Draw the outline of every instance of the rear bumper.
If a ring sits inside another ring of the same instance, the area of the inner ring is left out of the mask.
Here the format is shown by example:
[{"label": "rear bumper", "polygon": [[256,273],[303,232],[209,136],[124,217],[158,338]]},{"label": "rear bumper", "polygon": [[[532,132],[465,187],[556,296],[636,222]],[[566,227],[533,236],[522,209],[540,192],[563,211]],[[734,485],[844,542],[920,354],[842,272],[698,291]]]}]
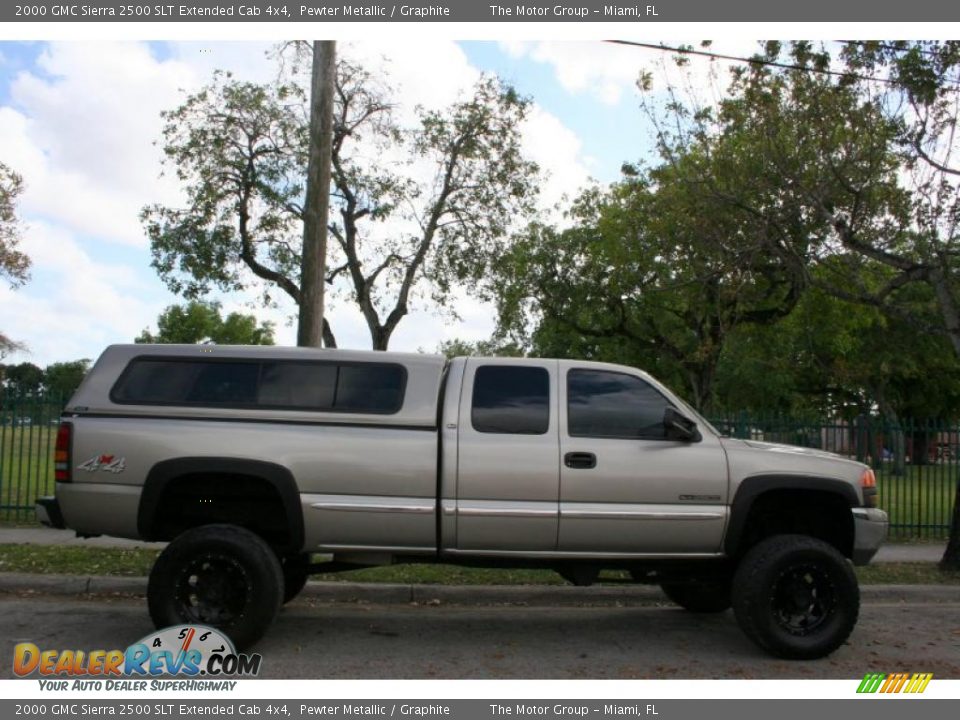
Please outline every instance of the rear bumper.
[{"label": "rear bumper", "polygon": [[874,556],[887,536],[889,524],[888,516],[885,511],[874,508],[854,508],[852,512],[854,517],[854,529],[855,533],[852,560],[855,565],[866,565]]},{"label": "rear bumper", "polygon": [[52,496],[45,496],[37,499],[35,507],[36,519],[42,524],[46,526],[58,529],[65,529],[66,527],[60,507],[56,497]]}]

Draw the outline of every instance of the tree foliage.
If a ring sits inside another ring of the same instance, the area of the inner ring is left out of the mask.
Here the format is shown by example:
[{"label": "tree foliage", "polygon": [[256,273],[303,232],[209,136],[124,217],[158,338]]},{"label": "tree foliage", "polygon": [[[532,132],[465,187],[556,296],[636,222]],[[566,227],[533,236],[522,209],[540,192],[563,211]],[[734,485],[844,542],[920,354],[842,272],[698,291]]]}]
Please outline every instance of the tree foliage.
[{"label": "tree foliage", "polygon": [[[786,47],[772,41],[749,67],[736,70],[728,97],[713,108],[673,99],[662,112],[651,111],[663,159],[679,169],[682,158],[714,152],[730,139],[747,134],[759,142],[750,181],[724,185],[687,173],[682,180],[705,196],[724,202],[730,212],[749,212],[771,225],[765,244],[768,253],[794,258],[797,277],[836,298],[878,308],[892,317],[923,327],[947,340],[960,359],[960,165],[956,161],[958,135],[957,73],[960,68],[960,41],[937,42],[847,43],[840,57],[842,72],[829,71],[834,58],[802,41]],[[944,566],[960,567],[960,481],[958,477],[955,511]],[[812,220],[814,232],[802,237],[783,231],[776,220],[785,208]],[[753,200],[758,183],[771,188],[767,203]],[[806,253],[797,253],[797,240],[806,245]]]},{"label": "tree foliage", "polygon": [[[5,164],[0,161],[0,278],[6,278],[13,288],[22,285],[29,277],[30,260],[28,256],[17,249],[22,228],[17,211],[17,200],[23,189],[22,177]],[[12,353],[25,350],[25,346],[0,332],[0,359]]]},{"label": "tree foliage", "polygon": [[60,398],[65,402],[76,390],[89,370],[91,362],[88,358],[74,361],[52,363],[45,368],[43,375],[43,383],[46,391],[56,397]]},{"label": "tree foliage", "polygon": [[156,334],[145,329],[134,341],[138,343],[158,343],[191,344],[208,342],[236,345],[274,345],[273,327],[270,322],[258,323],[256,316],[234,312],[223,318],[220,304],[215,302],[193,301],[185,305],[170,305],[158,317]]},{"label": "tree foliage", "polygon": [[[502,239],[512,218],[532,208],[536,167],[521,155],[519,129],[530,104],[494,77],[482,77],[468,95],[443,110],[418,109],[413,127],[398,122],[392,93],[365,69],[341,60],[337,67],[333,133],[329,281],[336,294],[355,303],[367,323],[374,349],[384,349],[420,287],[437,305],[445,305],[454,284],[483,276],[485,259]],[[303,177],[307,150],[304,90],[293,80],[263,86],[240,81],[218,72],[210,85],[164,116],[164,151],[189,200],[185,207],[148,206],[142,214],[158,272],[172,290],[194,299],[215,288],[232,292],[247,286],[251,274],[266,282],[266,300],[279,289],[299,304]],[[335,345],[334,333],[327,323],[324,344]]]},{"label": "tree foliage", "polygon": [[17,200],[23,189],[23,181],[21,176],[0,161],[0,277],[5,277],[14,287],[28,280],[30,263],[29,258],[17,249],[21,231],[21,226],[17,210]]},{"label": "tree foliage", "polygon": [[26,396],[38,393],[42,390],[45,376],[43,369],[32,363],[25,362],[17,364],[4,366],[4,387],[7,392],[15,396]]},{"label": "tree foliage", "polygon": [[451,340],[443,341],[437,348],[437,353],[444,355],[449,359],[457,357],[524,357],[525,355],[522,347],[513,342],[501,342],[494,338],[472,342],[456,338]]},{"label": "tree foliage", "polygon": [[[684,183],[676,181],[678,169],[666,164],[649,172],[628,167],[626,178],[606,191],[595,189],[582,194],[571,213],[572,225],[564,230],[534,224],[498,262],[494,285],[499,304],[501,331],[519,337],[533,322],[537,327],[531,339],[537,353],[610,359],[643,366],[684,391],[696,407],[708,410],[713,403],[716,368],[727,335],[741,324],[772,322],[790,312],[799,297],[799,286],[787,262],[760,251],[765,225],[756,223],[750,214],[716,213],[713,201],[690,191]],[[714,159],[691,155],[682,162],[709,167]],[[733,168],[738,164],[734,158],[723,158]]]}]

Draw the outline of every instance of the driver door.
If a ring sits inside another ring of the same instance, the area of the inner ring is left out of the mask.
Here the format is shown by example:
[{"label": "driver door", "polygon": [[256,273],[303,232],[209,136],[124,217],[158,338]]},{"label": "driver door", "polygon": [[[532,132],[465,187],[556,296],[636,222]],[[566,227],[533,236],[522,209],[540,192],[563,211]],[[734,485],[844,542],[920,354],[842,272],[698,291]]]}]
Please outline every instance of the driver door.
[{"label": "driver door", "polygon": [[560,371],[560,511],[558,551],[629,555],[718,554],[727,516],[728,481],[725,454],[718,438],[708,428],[701,428],[698,442],[671,439],[662,424],[665,409],[674,405],[662,391],[639,374],[562,360]]}]

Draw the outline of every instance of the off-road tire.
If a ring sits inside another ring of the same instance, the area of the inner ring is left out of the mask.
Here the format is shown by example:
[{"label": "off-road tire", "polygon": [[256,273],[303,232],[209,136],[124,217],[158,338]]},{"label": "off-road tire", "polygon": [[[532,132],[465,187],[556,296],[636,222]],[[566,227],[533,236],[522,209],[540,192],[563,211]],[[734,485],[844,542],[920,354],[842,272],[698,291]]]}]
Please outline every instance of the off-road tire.
[{"label": "off-road tire", "polygon": [[731,607],[731,580],[716,580],[718,581],[682,583],[661,583],[661,589],[670,600],[681,607],[691,612],[703,614],[724,612]]},{"label": "off-road tire", "polygon": [[249,646],[261,638],[274,619],[280,606],[284,590],[284,581],[280,563],[275,553],[264,540],[249,530],[234,525],[212,524],[187,530],[172,541],[157,559],[149,577],[147,595],[150,616],[158,629],[187,622],[211,626],[225,633],[239,650]]},{"label": "off-road tire", "polygon": [[761,648],[776,656],[788,659],[816,659],[830,654],[846,641],[857,622],[859,610],[859,587],[851,565],[834,547],[820,540],[805,535],[776,535],[761,541],[747,552],[740,563],[734,576],[732,598],[735,617],[743,632]]},{"label": "off-road tire", "polygon": [[286,604],[298,596],[305,586],[309,576],[310,554],[298,554],[282,557],[281,565],[284,582],[284,588],[282,600],[282,604]]}]

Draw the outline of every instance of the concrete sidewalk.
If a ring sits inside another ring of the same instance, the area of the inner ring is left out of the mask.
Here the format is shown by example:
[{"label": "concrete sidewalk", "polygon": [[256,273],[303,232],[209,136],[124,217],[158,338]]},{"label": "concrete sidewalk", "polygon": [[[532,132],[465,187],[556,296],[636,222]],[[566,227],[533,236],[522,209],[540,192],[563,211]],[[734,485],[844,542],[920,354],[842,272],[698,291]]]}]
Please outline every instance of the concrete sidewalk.
[{"label": "concrete sidewalk", "polygon": [[[0,544],[24,544],[93,547],[134,548],[145,548],[162,549],[166,543],[153,543],[107,537],[101,537],[85,539],[76,537],[75,532],[68,530],[59,530],[43,527],[0,527]],[[879,551],[873,562],[939,562],[944,552],[947,543],[940,541],[908,543],[886,543]]]}]

